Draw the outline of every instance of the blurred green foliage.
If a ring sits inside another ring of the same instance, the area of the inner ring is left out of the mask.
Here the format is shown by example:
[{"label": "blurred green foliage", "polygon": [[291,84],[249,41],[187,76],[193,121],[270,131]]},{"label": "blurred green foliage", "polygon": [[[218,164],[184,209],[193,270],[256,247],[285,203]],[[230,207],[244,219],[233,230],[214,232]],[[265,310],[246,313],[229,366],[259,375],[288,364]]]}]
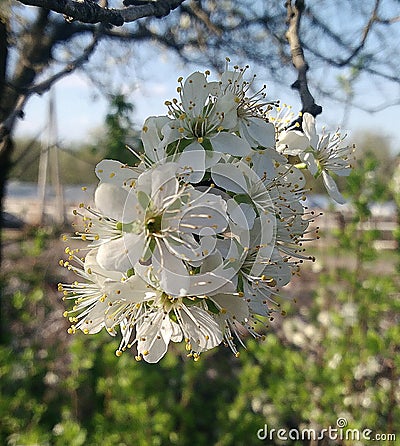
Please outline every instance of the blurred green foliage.
[{"label": "blurred green foliage", "polygon": [[[55,240],[39,229],[28,241],[21,241],[20,248],[9,260],[13,266],[2,276],[3,306],[2,326],[6,328],[0,348],[0,444],[12,446],[54,445],[59,446],[145,446],[149,445],[210,446],[239,446],[265,444],[317,445],[307,440],[280,441],[276,438],[264,440],[257,438],[257,432],[267,424],[269,429],[335,428],[338,417],[345,417],[350,429],[371,429],[375,433],[397,433],[397,441],[380,441],[373,444],[399,444],[400,438],[400,315],[399,278],[390,270],[374,270],[382,255],[374,247],[377,231],[359,231],[359,223],[369,218],[369,202],[378,200],[382,194],[379,183],[373,179],[377,161],[369,155],[350,177],[347,190],[354,209],[354,220],[336,232],[334,257],[343,259],[343,263],[331,270],[324,264],[313,294],[303,296],[298,304],[284,300],[283,308],[287,315],[273,324],[263,343],[248,338],[238,360],[227,348],[221,347],[201,356],[200,361],[194,362],[185,357],[180,346],[174,346],[160,362],[154,365],[135,361],[132,353],[126,352],[118,359],[114,353],[119,341],[103,333],[92,336],[66,334],[67,323],[62,317],[65,306],[55,291],[62,271],[42,266],[55,261],[51,247]],[[343,440],[339,442],[325,438],[318,443],[329,445],[365,445],[364,441]],[[22,254],[29,270],[17,268]],[[299,287],[294,293],[301,296],[305,292]],[[351,263],[345,261],[350,256],[356,260]]]}]

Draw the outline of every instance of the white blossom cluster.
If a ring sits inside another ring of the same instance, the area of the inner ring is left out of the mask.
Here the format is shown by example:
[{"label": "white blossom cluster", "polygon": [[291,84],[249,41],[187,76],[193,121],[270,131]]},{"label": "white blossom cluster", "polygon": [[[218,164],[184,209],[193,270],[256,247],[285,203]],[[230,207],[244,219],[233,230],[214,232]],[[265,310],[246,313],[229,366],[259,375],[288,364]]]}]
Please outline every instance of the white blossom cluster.
[{"label": "white blossom cluster", "polygon": [[[113,336],[120,332],[121,340],[117,355],[133,346],[136,352],[136,359],[157,363],[166,352],[170,342],[185,342],[187,354],[195,359],[203,352],[224,343],[238,356],[236,344],[247,332],[260,338],[256,323],[265,324],[279,308],[276,298],[279,288],[287,284],[306,256],[302,243],[308,236],[308,227],[313,216],[304,210],[305,179],[301,169],[307,168],[315,176],[322,175],[329,192],[340,203],[342,198],[330,174],[346,175],[349,171],[350,148],[343,146],[340,134],[317,136],[313,116],[305,114],[301,118],[302,126],[289,124],[295,119],[276,104],[265,102],[265,88],[251,94],[253,81],[245,81],[246,68],[228,67],[219,81],[209,81],[209,73],[195,72],[184,81],[179,78],[178,99],[166,102],[168,115],[147,118],[141,134],[144,150],[139,164],[132,167],[113,160],[103,160],[95,167],[99,182],[94,194],[94,207],[82,205],[76,213],[82,217],[84,227],[75,235],[88,243],[86,255],[67,247],[68,260],[60,262],[82,278],[72,283],[58,285],[65,299],[72,299],[75,305],[64,314],[71,322],[70,333],[80,330],[87,334],[97,333],[104,328]],[[288,160],[297,159],[297,166]]]}]

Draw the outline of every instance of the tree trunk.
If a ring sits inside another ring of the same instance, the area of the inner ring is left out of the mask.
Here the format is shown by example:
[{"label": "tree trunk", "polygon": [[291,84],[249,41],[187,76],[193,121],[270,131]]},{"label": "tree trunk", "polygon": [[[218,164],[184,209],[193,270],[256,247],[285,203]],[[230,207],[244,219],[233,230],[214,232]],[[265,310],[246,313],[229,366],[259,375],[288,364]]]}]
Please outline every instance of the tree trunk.
[{"label": "tree trunk", "polygon": [[[0,268],[1,270],[2,258],[2,239],[3,217],[3,210],[6,180],[10,163],[10,159],[12,148],[12,144],[8,134],[0,135]],[[0,12],[0,117],[4,115],[4,111],[1,108],[4,103],[4,96],[6,81],[6,72],[8,53],[8,19]]]},{"label": "tree trunk", "polygon": [[5,189],[8,175],[11,165],[11,157],[13,146],[11,138],[9,134],[3,136],[2,140],[0,142],[0,267],[1,269],[3,251],[2,247],[3,243],[2,230],[4,221],[3,220],[4,201],[5,195]]}]

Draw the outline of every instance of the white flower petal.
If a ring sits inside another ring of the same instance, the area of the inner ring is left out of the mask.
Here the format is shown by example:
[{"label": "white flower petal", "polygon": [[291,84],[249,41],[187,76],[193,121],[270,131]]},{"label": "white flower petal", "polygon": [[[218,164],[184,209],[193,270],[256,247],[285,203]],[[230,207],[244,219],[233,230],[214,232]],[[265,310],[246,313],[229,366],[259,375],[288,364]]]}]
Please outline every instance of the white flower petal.
[{"label": "white flower petal", "polygon": [[97,260],[101,267],[107,270],[119,271],[124,273],[133,267],[139,260],[143,252],[145,240],[144,234],[138,234],[128,233],[121,237],[102,244],[98,247]]},{"label": "white flower petal", "polygon": [[212,178],[216,185],[225,190],[241,194],[247,193],[248,187],[244,175],[239,166],[228,163],[221,164],[217,164],[211,168],[211,172]]},{"label": "white flower petal", "polygon": [[215,112],[221,114],[223,118],[221,125],[225,130],[231,131],[235,129],[237,125],[238,121],[237,108],[237,103],[235,100],[235,96],[233,92],[227,90],[223,95],[219,96],[215,108]]},{"label": "white flower petal", "polygon": [[151,171],[151,198],[155,207],[160,210],[163,207],[165,199],[175,196],[179,188],[179,183],[176,177],[176,174],[179,167],[177,163],[170,162],[165,164],[158,166]]},{"label": "white flower petal", "polygon": [[148,315],[141,324],[137,324],[137,329],[136,334],[138,354],[142,356],[145,361],[151,363],[156,363],[164,356],[167,350],[170,339],[172,335],[172,328],[170,324],[169,314],[165,315],[163,311],[159,311]]},{"label": "white flower petal", "polygon": [[245,156],[249,154],[251,150],[250,144],[244,139],[234,134],[225,132],[221,132],[209,139],[212,145],[213,150],[225,154],[229,154],[235,156]]},{"label": "white flower petal", "polygon": [[235,292],[235,288],[232,282],[227,278],[217,274],[213,272],[209,272],[205,273],[201,273],[190,276],[190,286],[187,292],[187,295],[192,296],[200,296],[204,295],[211,296],[215,294],[223,292],[226,293],[231,292]]},{"label": "white flower petal", "polygon": [[152,161],[157,162],[164,159],[166,155],[165,154],[164,144],[162,144],[162,135],[161,131],[163,127],[171,122],[171,119],[166,116],[152,116],[147,118],[145,122],[141,133],[141,137],[143,144],[146,156]]},{"label": "white flower petal", "polygon": [[96,164],[95,172],[97,176],[101,182],[111,183],[121,187],[125,184],[130,184],[139,176],[143,169],[136,167],[136,168],[128,166],[118,161],[109,159],[105,159]]},{"label": "white flower petal", "polygon": [[185,182],[186,181],[194,184],[199,182],[203,179],[205,172],[205,165],[206,153],[203,147],[197,142],[192,142],[180,155],[178,161],[179,166],[182,168],[184,175]]},{"label": "white flower petal", "polygon": [[266,317],[268,317],[270,313],[270,309],[268,305],[268,301],[266,299],[266,294],[269,298],[270,293],[272,295],[271,291],[265,290],[264,289],[262,294],[257,287],[252,287],[250,282],[244,281],[244,292],[245,298],[248,303],[249,310],[254,313]]},{"label": "white flower petal", "polygon": [[294,156],[298,156],[308,148],[310,144],[307,136],[302,132],[298,130],[287,130],[289,131],[284,131],[280,134],[277,147],[277,150],[281,153]]},{"label": "white flower petal", "polygon": [[117,281],[121,280],[123,276],[121,272],[112,271],[102,268],[99,264],[97,260],[97,255],[98,251],[97,249],[93,249],[87,253],[85,257],[84,266],[85,272],[92,278],[100,285],[102,286],[107,279],[109,279]]},{"label": "white flower petal", "polygon": [[318,165],[315,159],[314,154],[310,152],[305,152],[307,153],[301,154],[300,159],[301,157],[302,161],[306,163],[308,169],[313,176],[317,175],[319,170]]},{"label": "white flower petal", "polygon": [[227,209],[230,217],[233,222],[243,230],[250,230],[253,226],[256,214],[252,205],[246,203],[242,203],[238,204],[234,199],[227,200]]},{"label": "white flower petal", "polygon": [[303,130],[309,141],[309,145],[314,148],[317,148],[318,143],[318,139],[319,139],[316,131],[315,120],[314,116],[313,116],[309,113],[304,113],[303,116],[302,122],[302,126]]},{"label": "white flower petal", "polygon": [[100,183],[96,189],[95,194],[95,205],[97,209],[101,211],[101,213],[118,221],[126,223],[127,222],[132,222],[136,217],[136,211],[134,206],[126,206],[127,202],[128,192],[123,189],[122,188],[110,183]]},{"label": "white flower petal", "polygon": [[331,198],[333,198],[337,203],[341,204],[345,204],[346,202],[345,198],[342,195],[339,191],[337,186],[334,180],[333,179],[327,172],[323,171],[322,173],[324,185],[325,185],[327,191]]},{"label": "white flower petal", "polygon": [[256,141],[257,141],[258,145],[266,148],[270,148],[275,147],[275,128],[273,124],[265,121],[265,120],[258,118],[250,118],[247,125],[250,136]]},{"label": "white flower petal", "polygon": [[187,112],[192,116],[196,117],[201,115],[206,101],[210,93],[210,89],[206,78],[204,74],[200,72],[195,72],[186,79],[184,84],[182,94],[181,94],[183,109]]},{"label": "white flower petal", "polygon": [[140,303],[153,298],[157,295],[156,290],[138,275],[135,274],[123,281],[113,281],[109,280],[105,282],[104,289],[109,301],[113,302],[115,300],[123,300],[126,304],[135,303]]},{"label": "white flower petal", "polygon": [[166,293],[175,296],[180,296],[185,295],[190,285],[190,279],[189,274],[182,260],[178,258],[169,251],[164,244],[160,244],[155,250],[152,257],[153,269],[154,274],[159,281],[161,289]]},{"label": "white flower petal", "polygon": [[261,150],[253,151],[251,157],[252,155],[252,162],[253,166],[252,168],[256,173],[260,179],[264,179],[271,180],[275,177],[275,167],[276,163],[282,164],[286,164],[287,160],[284,156],[279,154],[275,149],[265,148],[267,149]]},{"label": "white flower petal", "polygon": [[223,336],[219,326],[213,318],[206,311],[194,306],[188,307],[183,306],[181,312],[182,324],[185,332],[185,336],[188,336],[192,344],[193,350],[203,351],[208,350],[220,344],[222,341]]},{"label": "white flower petal", "polygon": [[240,322],[244,322],[248,319],[249,315],[249,310],[248,306],[246,302],[243,298],[236,295],[226,294],[218,294],[210,298],[216,303],[218,307],[223,309],[228,314],[226,315]]},{"label": "white flower petal", "polygon": [[[197,191],[193,191],[193,198],[191,206],[188,206],[185,210],[179,217],[179,230],[185,233],[199,234],[202,233],[205,235],[204,229],[208,228],[211,229],[214,234],[220,233],[226,229],[228,222],[226,211],[226,203],[220,196],[209,193],[203,194],[199,194],[199,198],[194,198]],[[210,230],[207,235],[211,235]]]},{"label": "white flower petal", "polygon": [[[105,314],[107,310],[107,304],[97,300],[96,305],[95,304],[82,320],[79,328],[83,331],[88,334],[95,334],[101,331],[102,328],[105,327]],[[111,332],[108,332],[112,335],[116,335]]]}]

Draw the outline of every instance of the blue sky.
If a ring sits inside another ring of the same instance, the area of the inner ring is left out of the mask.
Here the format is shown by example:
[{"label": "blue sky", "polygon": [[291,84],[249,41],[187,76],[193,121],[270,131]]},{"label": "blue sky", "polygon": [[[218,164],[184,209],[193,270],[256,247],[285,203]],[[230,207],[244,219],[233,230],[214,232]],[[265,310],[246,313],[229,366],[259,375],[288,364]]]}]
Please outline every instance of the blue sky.
[{"label": "blue sky", "polygon": [[[55,88],[56,94],[57,125],[59,138],[66,146],[85,141],[90,141],[102,126],[107,107],[104,98],[94,94],[94,90],[84,74],[78,72],[70,75],[57,83]],[[157,70],[153,70],[151,79],[137,81],[133,84],[120,85],[122,91],[129,92],[129,98],[135,105],[135,111],[132,118],[140,129],[147,116],[166,114],[165,100],[170,99],[176,96],[177,78],[182,75],[187,77],[194,69],[184,68],[167,58],[158,61]],[[400,106],[394,106],[375,114],[370,114],[353,108],[344,130],[351,136],[356,133],[365,130],[385,135],[389,138],[394,153],[400,153],[400,134],[398,130],[400,118]],[[33,136],[45,128],[47,120],[47,114],[48,94],[41,96],[36,96],[30,99],[25,110],[25,118],[18,123],[16,136]],[[329,103],[323,99],[318,102],[323,106],[324,112],[318,119],[320,125],[324,125],[334,131],[343,119],[343,106],[339,104]],[[268,96],[271,100],[277,98],[292,105],[295,111],[300,110],[300,103],[297,94],[289,90],[270,83],[266,80],[268,87]],[[366,86],[365,90],[366,100],[372,89]],[[141,79],[145,77],[144,73],[137,73]]]}]

